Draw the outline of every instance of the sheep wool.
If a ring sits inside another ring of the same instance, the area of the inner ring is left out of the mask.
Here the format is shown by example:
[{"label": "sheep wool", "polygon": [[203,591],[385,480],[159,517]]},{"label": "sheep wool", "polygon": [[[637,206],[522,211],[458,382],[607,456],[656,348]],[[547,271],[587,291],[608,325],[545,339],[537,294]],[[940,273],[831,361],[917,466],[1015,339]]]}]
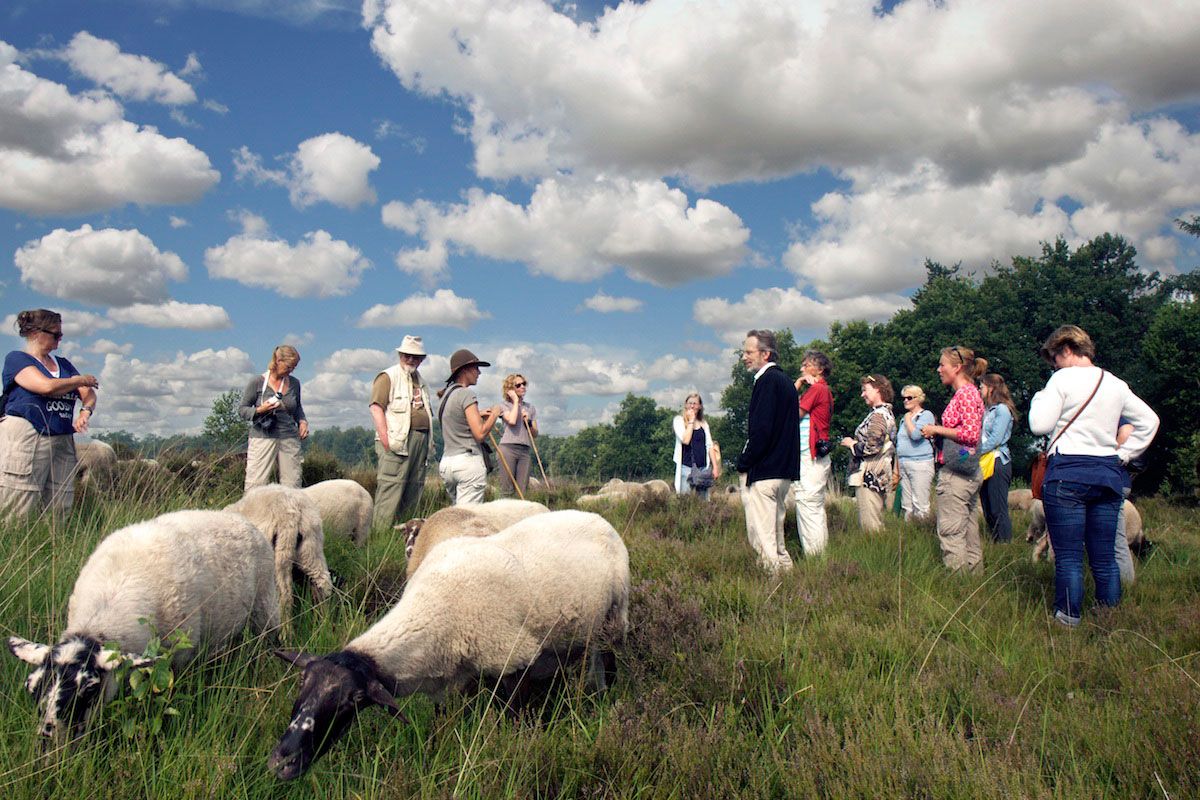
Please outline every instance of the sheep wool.
[{"label": "sheep wool", "polygon": [[314,598],[320,602],[332,594],[333,584],[324,553],[324,537],[320,513],[315,503],[301,490],[276,484],[269,484],[251,489],[237,502],[227,506],[224,510],[242,515],[261,531],[274,550],[276,584],[285,634],[289,633],[292,604],[292,567],[296,567],[311,580]]},{"label": "sheep wool", "polygon": [[352,540],[356,546],[362,547],[366,544],[372,524],[373,500],[370,493],[358,482],[347,479],[336,479],[319,482],[302,490],[318,508],[326,534],[344,536]]},{"label": "sheep wool", "polygon": [[621,640],[627,631],[630,588],[628,553],[617,531],[599,515],[572,510],[535,515],[485,538],[457,537],[436,545],[410,581],[398,605],[341,651],[324,657],[289,652],[276,654],[305,670],[301,693],[293,707],[292,720],[269,759],[269,768],[283,780],[302,775],[332,737],[341,736],[353,714],[366,705],[379,704],[399,714],[393,698],[420,692],[437,696],[447,690],[457,690],[477,679],[504,679],[525,673],[537,679],[588,652],[589,680],[595,688],[605,688],[602,653]]},{"label": "sheep wool", "polygon": [[412,546],[406,547],[407,557],[406,576],[410,578],[434,546],[447,539],[460,536],[478,537],[491,535],[517,522],[532,516],[549,512],[548,508],[540,503],[515,499],[503,499],[485,503],[453,506],[437,511],[426,520],[413,520],[403,526]]},{"label": "sheep wool", "polygon": [[[100,542],[81,570],[69,600],[66,628],[57,645],[49,646],[10,636],[8,646],[15,656],[36,667],[25,685],[39,699],[42,715],[40,731],[45,736],[81,733],[96,704],[116,693],[109,674],[118,663],[116,645],[137,663],[147,663],[139,657],[154,633],[164,637],[181,629],[197,647],[219,648],[229,643],[248,623],[254,633],[273,632],[280,622],[279,604],[273,584],[273,556],[261,533],[242,517],[225,512],[192,510],[169,513],[113,532]],[[173,665],[180,666],[194,656],[194,649],[177,653]]]}]

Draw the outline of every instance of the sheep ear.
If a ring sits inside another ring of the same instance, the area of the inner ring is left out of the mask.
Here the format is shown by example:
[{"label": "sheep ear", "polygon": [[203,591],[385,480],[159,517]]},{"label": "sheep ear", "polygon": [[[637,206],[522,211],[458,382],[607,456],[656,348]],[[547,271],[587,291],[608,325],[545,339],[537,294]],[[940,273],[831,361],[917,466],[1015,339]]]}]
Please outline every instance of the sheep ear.
[{"label": "sheep ear", "polygon": [[44,661],[50,649],[48,645],[36,643],[12,635],[7,641],[8,647],[14,656],[26,663],[40,666]]},{"label": "sheep ear", "polygon": [[299,651],[277,649],[272,651],[275,656],[297,667],[302,669],[315,660],[321,657],[312,654]]},{"label": "sheep ear", "polygon": [[391,715],[406,723],[411,725],[396,703],[394,698],[378,680],[373,679],[368,682],[367,689],[367,695],[372,701],[388,710]]},{"label": "sheep ear", "polygon": [[134,668],[141,668],[153,665],[156,659],[132,653],[123,653],[111,648],[103,648],[97,658],[97,664],[102,670],[113,671],[123,663],[127,662]]}]

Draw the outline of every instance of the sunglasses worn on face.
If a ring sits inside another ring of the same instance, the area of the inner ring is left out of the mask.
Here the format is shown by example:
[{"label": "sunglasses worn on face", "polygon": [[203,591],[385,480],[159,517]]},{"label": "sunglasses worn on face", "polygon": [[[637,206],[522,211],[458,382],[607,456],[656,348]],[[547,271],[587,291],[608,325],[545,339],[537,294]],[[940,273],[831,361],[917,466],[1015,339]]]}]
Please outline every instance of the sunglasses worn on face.
[{"label": "sunglasses worn on face", "polygon": [[514,383],[513,386],[514,389],[519,388],[526,387],[528,383],[522,382],[518,382],[520,383]]},{"label": "sunglasses worn on face", "polygon": [[59,330],[39,329],[44,333],[48,334],[57,339],[63,338],[63,331]]},{"label": "sunglasses worn on face", "polygon": [[906,401],[910,401],[915,399],[914,396],[902,395],[902,400]]}]

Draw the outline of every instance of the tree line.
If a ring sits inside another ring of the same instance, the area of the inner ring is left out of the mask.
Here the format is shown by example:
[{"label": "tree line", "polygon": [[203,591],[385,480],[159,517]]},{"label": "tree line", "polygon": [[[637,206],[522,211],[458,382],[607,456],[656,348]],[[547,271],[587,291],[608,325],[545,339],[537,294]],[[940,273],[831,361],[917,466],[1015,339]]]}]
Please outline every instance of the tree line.
[{"label": "tree line", "polygon": [[[797,343],[790,330],[778,331],[781,368],[797,377],[804,352],[812,348],[825,352],[835,364],[830,383],[835,399],[832,439],[850,434],[867,411],[858,393],[863,374],[884,373],[896,388],[913,383],[925,389],[928,408],[939,414],[949,398],[935,371],[941,348],[957,344],[970,347],[1006,380],[1019,412],[1027,411],[1031,396],[1044,385],[1052,370],[1038,355],[1039,344],[1060,324],[1074,323],[1089,331],[1097,346],[1097,363],[1122,378],[1161,415],[1162,425],[1135,491],[1200,498],[1200,429],[1188,414],[1200,384],[1200,274],[1164,275],[1138,267],[1136,249],[1120,236],[1105,233],[1073,249],[1062,239],[1043,244],[1040,256],[1014,256],[1008,264],[994,263],[984,276],[965,272],[961,266],[926,261],[926,280],[912,297],[912,305],[881,323],[833,323],[826,338]],[[659,408],[651,398],[627,394],[611,422],[591,425],[570,436],[541,436],[538,441],[541,458],[551,474],[591,481],[669,477],[673,472],[671,419],[680,409]],[[217,397],[200,436],[136,437],[124,431],[99,436],[110,444],[152,455],[169,446],[228,451],[246,445],[246,423],[235,414],[241,391],[233,389]],[[721,394],[720,412],[709,420],[728,465],[742,448],[752,380],[735,349],[731,354],[730,381]],[[325,450],[347,466],[374,466],[373,430],[360,426],[314,430],[304,447]],[[1010,443],[1016,478],[1025,475],[1038,444],[1029,433],[1024,414],[1020,413]],[[1200,217],[1178,222],[1183,230],[1200,236]]]}]

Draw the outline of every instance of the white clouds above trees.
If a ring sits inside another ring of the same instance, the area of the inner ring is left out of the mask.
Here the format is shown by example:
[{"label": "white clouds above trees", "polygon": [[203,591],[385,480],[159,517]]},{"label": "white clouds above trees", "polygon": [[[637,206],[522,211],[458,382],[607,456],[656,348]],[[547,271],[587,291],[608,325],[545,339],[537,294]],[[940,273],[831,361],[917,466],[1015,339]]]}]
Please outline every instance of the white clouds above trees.
[{"label": "white clouds above trees", "polygon": [[376,304],[363,313],[358,322],[358,327],[400,327],[404,328],[427,325],[455,327],[465,329],[481,319],[489,318],[491,314],[479,310],[475,300],[458,296],[453,290],[441,289],[429,295],[419,293],[414,294],[394,305]]},{"label": "white clouds above trees", "polygon": [[59,228],[39,239],[29,241],[15,253],[14,260],[24,283],[37,291],[53,297],[100,305],[125,306],[137,303],[158,303],[168,299],[168,281],[183,281],[187,276],[187,267],[175,253],[160,251],[148,237],[136,230],[103,229],[98,231],[86,224],[73,231]]},{"label": "white clouds above trees", "polygon": [[220,180],[205,154],[184,139],[163,137],[153,126],[142,127],[123,119],[123,107],[109,96],[92,92],[74,96],[63,85],[38,77],[17,64],[18,50],[0,41],[0,176],[0,207],[31,214],[65,214],[97,211],[133,203],[141,205],[186,203],[197,199]]},{"label": "white clouds above trees", "polygon": [[384,224],[422,238],[426,246],[402,251],[396,259],[400,269],[434,279],[445,270],[451,248],[471,252],[493,259],[526,262],[534,273],[570,281],[590,281],[619,266],[636,279],[664,287],[727,274],[747,257],[749,232],[737,215],[719,203],[702,198],[689,208],[687,195],[661,181],[614,179],[584,180],[560,176],[539,182],[527,206],[514,203],[501,195],[470,189],[464,203],[439,205],[420,200],[410,204],[395,202],[385,204],[382,214]]},{"label": "white clouds above trees", "polygon": [[235,172],[238,179],[248,179],[257,184],[271,183],[287,188],[291,202],[297,208],[302,209],[323,201],[349,209],[376,202],[376,195],[369,182],[369,174],[378,168],[381,162],[370,147],[340,133],[326,133],[301,142],[294,153],[287,157],[285,170],[272,170],[263,166],[261,158],[244,146],[235,151]]},{"label": "white clouds above trees", "polygon": [[207,304],[191,304],[172,300],[158,304],[136,304],[122,308],[115,308],[109,311],[109,318],[117,322],[161,329],[216,330],[226,329],[232,327],[232,323],[227,312],[219,306]]},{"label": "white clouds above trees", "polygon": [[371,265],[359,249],[342,240],[337,240],[324,230],[309,232],[295,245],[271,236],[263,219],[251,214],[242,214],[243,232],[230,238],[225,244],[209,248],[205,252],[205,263],[210,276],[235,280],[245,285],[269,289],[287,297],[328,297],[346,295],[359,285],[361,273]]}]

